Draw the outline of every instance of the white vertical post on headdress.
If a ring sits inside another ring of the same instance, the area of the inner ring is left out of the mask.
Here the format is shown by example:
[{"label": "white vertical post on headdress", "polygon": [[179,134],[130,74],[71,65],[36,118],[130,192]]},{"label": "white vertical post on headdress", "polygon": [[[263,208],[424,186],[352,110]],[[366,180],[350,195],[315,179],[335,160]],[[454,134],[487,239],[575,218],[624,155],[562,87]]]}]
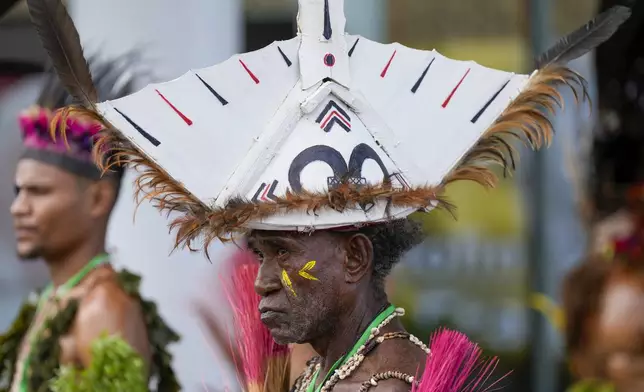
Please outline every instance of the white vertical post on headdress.
[{"label": "white vertical post on headdress", "polygon": [[316,85],[328,77],[338,83],[348,87],[350,83],[349,59],[345,34],[346,19],[344,12],[344,0],[299,0],[298,23],[298,31],[302,38],[302,42],[299,53],[302,88],[307,89]]},{"label": "white vertical post on headdress", "polygon": [[[204,389],[204,385],[237,388],[235,375],[225,365],[225,360],[208,343],[194,309],[195,301],[207,298],[208,305],[215,308],[221,321],[228,318],[224,299],[217,295],[218,262],[224,247],[219,243],[213,243],[211,249],[212,265],[201,254],[178,250],[169,255],[174,243],[174,235],[168,233],[166,217],[158,212],[150,203],[144,203],[138,208],[135,221],[132,182],[135,173],[131,170],[123,180],[120,199],[113,213],[108,234],[108,246],[114,250],[117,264],[141,274],[144,279],[142,284],[143,294],[158,302],[161,312],[168,322],[181,336],[181,342],[171,347],[174,357],[173,364],[184,390]],[[70,10],[88,53],[98,53],[101,57],[110,58],[135,50],[145,68],[152,70],[154,75],[162,79],[178,77],[190,69],[212,66],[243,50],[243,0],[108,0],[71,0]]]}]

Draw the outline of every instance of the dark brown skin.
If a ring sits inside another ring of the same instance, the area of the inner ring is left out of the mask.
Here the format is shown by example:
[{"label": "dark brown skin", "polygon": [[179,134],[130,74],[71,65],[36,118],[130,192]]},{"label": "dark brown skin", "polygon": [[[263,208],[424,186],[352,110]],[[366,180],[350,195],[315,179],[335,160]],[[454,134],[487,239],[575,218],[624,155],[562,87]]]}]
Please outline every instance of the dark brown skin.
[{"label": "dark brown skin", "polygon": [[615,267],[611,271],[604,288],[597,313],[589,316],[585,321],[586,337],[584,347],[572,353],[573,371],[581,378],[590,379],[594,378],[609,379],[616,387],[618,392],[634,392],[644,390],[644,272],[628,270],[622,267]]},{"label": "dark brown skin", "polygon": [[98,268],[90,273],[71,294],[80,300],[79,309],[69,334],[62,339],[65,343],[62,347],[62,363],[72,364],[71,363],[85,367],[89,366],[91,362],[91,343],[104,334],[113,335],[118,335],[131,345],[133,349],[141,355],[147,365],[150,360],[150,352],[146,328],[142,313],[138,302],[127,295],[118,284],[115,271],[111,267],[107,266]]},{"label": "dark brown skin", "polygon": [[[25,260],[42,258],[47,265],[54,287],[63,284],[79,271],[95,256],[105,252],[105,239],[108,220],[116,199],[116,190],[110,179],[91,181],[79,178],[54,166],[29,159],[19,161],[16,172],[16,198],[11,207],[16,233],[18,255]],[[69,295],[80,300],[79,309],[70,334],[61,340],[63,362],[87,366],[91,361],[91,343],[103,333],[119,335],[144,357],[145,363],[149,363],[149,347],[143,316],[137,302],[128,296],[118,285],[115,272],[109,267],[100,267],[91,272]]]},{"label": "dark brown skin", "polygon": [[290,372],[289,385],[293,386],[297,379],[305,370],[307,366],[307,362],[318,355],[309,344],[294,344],[291,346],[290,367]]},{"label": "dark brown skin", "polygon": [[[375,317],[387,304],[386,295],[376,296],[372,282],[373,258],[373,247],[369,239],[360,233],[351,235],[320,231],[310,235],[288,232],[254,231],[249,237],[249,247],[258,255],[261,264],[255,285],[257,293],[261,296],[260,309],[263,321],[278,343],[309,343],[324,360],[321,374],[326,374],[336,360],[347,352]],[[356,387],[376,373],[395,370],[414,375],[422,373],[426,357],[423,351],[408,341],[394,340],[385,343],[365,359],[361,367],[349,378],[337,384],[335,391],[355,391]],[[392,380],[379,383],[372,391],[410,391],[410,386],[402,381]],[[309,273],[319,280],[304,279],[298,273],[303,266],[314,260],[317,264]],[[396,319],[381,332],[405,331],[402,324]],[[283,269],[289,275],[295,295],[287,286],[282,278]]]}]

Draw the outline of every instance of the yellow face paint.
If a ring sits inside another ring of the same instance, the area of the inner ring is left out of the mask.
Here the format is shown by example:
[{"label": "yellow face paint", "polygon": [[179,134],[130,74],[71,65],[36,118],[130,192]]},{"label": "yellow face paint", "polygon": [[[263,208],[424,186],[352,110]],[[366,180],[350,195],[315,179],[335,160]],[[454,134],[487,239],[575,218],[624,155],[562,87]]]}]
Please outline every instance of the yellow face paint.
[{"label": "yellow face paint", "polygon": [[305,266],[301,268],[298,274],[302,277],[309,280],[318,281],[318,279],[307,271],[312,271],[316,264],[316,261],[309,261]]},{"label": "yellow face paint", "polygon": [[297,297],[296,292],[295,292],[293,287],[292,282],[285,269],[282,270],[281,278],[284,285],[290,290],[293,295],[293,296]]}]

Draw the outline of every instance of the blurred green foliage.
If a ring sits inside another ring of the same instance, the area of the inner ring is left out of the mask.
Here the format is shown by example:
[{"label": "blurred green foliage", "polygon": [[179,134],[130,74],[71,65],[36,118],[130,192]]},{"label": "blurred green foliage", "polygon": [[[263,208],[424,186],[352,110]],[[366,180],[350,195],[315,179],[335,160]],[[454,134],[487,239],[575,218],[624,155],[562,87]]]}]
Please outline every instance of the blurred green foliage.
[{"label": "blurred green foliage", "polygon": [[124,340],[117,336],[104,336],[92,342],[92,361],[90,366],[83,370],[70,366],[61,367],[58,376],[51,381],[50,385],[52,392],[92,392],[96,391],[107,392],[148,392],[147,379],[142,359]]},{"label": "blurred green foliage", "polygon": [[421,220],[427,233],[431,235],[455,235],[474,231],[491,238],[521,238],[524,232],[525,223],[522,215],[519,191],[514,182],[510,179],[501,181],[494,190],[487,190],[475,183],[465,181],[452,184],[448,188],[446,194],[448,201],[457,206],[456,213],[456,219],[446,212],[436,212],[428,214],[419,214],[417,219]]}]

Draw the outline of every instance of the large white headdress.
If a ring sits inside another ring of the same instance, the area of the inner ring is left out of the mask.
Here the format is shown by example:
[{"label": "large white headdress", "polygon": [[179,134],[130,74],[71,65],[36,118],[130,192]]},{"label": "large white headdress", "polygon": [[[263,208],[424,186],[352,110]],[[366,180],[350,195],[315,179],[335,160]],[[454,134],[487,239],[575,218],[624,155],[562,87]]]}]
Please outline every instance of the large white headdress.
[{"label": "large white headdress", "polygon": [[[125,98],[96,104],[83,90],[75,92],[86,108],[68,110],[84,112],[103,122],[107,129],[96,147],[99,154],[107,149],[118,150],[123,161],[146,168],[138,180],[140,188],[159,208],[182,213],[170,224],[178,230],[177,244],[188,244],[202,233],[208,241],[252,228],[270,230],[310,230],[355,226],[404,217],[417,210],[427,210],[443,205],[440,197],[446,183],[467,178],[491,187],[496,177],[484,165],[499,162],[505,170],[513,167],[512,149],[506,137],[514,135],[536,148],[549,141],[552,127],[545,113],[561,103],[556,89],[559,84],[581,89],[585,95],[585,81],[561,64],[586,52],[612,34],[628,13],[627,9],[612,10],[598,26],[585,27],[594,37],[576,35],[577,42],[564,42],[545,55],[537,71],[530,76],[494,70],[472,62],[451,60],[434,51],[414,50],[399,44],[385,45],[345,33],[344,0],[299,0],[298,36],[254,52],[237,55],[217,66],[191,71],[171,82],[151,85]],[[52,2],[48,0],[29,0],[32,4]]]}]

